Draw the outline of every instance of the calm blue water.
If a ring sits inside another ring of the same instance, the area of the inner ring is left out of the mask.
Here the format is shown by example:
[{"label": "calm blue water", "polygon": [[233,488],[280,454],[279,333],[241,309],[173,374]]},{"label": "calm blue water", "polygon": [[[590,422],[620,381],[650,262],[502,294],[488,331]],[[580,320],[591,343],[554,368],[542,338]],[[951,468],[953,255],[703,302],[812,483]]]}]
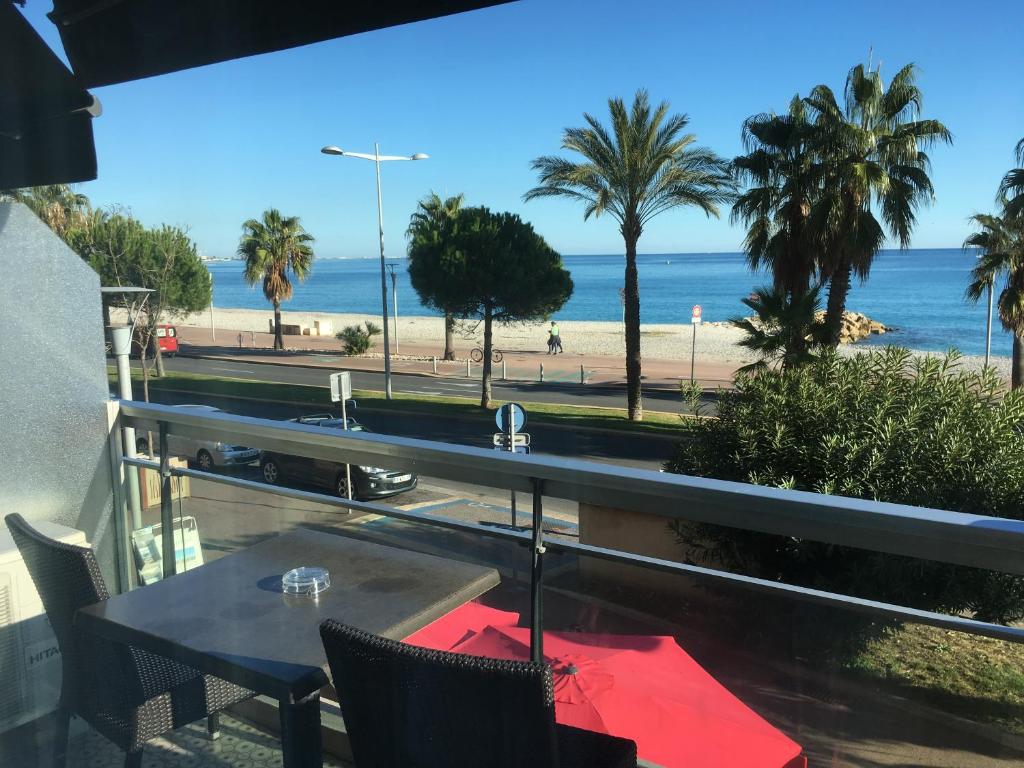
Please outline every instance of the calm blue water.
[{"label": "calm blue water", "polygon": [[[923,249],[906,251],[883,251],[877,256],[868,282],[853,287],[847,306],[900,330],[874,339],[871,343],[896,343],[913,348],[940,351],[955,345],[966,354],[984,354],[985,301],[971,306],[962,297],[974,256],[958,249]],[[767,280],[763,274],[752,274],[747,268],[742,254],[672,254],[639,256],[642,320],[646,323],[688,323],[692,305],[701,303],[705,321],[723,320],[746,311],[739,300]],[[296,287],[294,298],[283,307],[287,310],[374,314],[380,312],[379,259],[317,260],[309,281]],[[557,317],[562,319],[616,321],[622,318],[618,291],[624,281],[622,255],[579,255],[563,257],[576,285],[574,295]],[[210,262],[209,267],[215,278],[215,307],[264,308],[268,306],[259,288],[250,289],[243,281],[241,262]],[[398,260],[398,303],[400,315],[435,315],[420,304],[404,270],[404,261]],[[995,321],[993,331],[993,355],[1010,355],[1011,338]]]}]

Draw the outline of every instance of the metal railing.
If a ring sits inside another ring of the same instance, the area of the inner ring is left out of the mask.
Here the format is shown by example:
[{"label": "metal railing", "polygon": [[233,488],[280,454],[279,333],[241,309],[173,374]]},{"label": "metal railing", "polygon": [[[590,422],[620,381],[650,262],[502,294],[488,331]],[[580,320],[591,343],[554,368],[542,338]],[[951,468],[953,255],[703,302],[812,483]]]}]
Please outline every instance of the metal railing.
[{"label": "metal railing", "polygon": [[[163,477],[164,532],[170,530],[170,476],[190,477],[489,537],[515,541],[531,547],[531,633],[535,659],[541,650],[543,564],[546,552],[569,553],[661,572],[727,583],[743,588],[890,618],[1024,643],[1024,629],[989,623],[798,586],[566,540],[544,538],[542,520],[544,496],[657,515],[670,519],[707,523],[1024,576],[1024,521],[1005,519],[663,473],[557,457],[513,454],[431,441],[357,432],[330,431],[307,425],[122,400],[117,417],[121,425],[160,433],[162,446],[170,434],[250,445],[288,455],[394,468],[451,481],[529,493],[533,501],[533,524],[530,533],[492,527],[392,507],[382,503],[350,500],[228,476],[170,467],[165,450],[160,463],[122,457],[123,464],[161,470]],[[165,559],[165,570],[173,574],[174,556]]]}]

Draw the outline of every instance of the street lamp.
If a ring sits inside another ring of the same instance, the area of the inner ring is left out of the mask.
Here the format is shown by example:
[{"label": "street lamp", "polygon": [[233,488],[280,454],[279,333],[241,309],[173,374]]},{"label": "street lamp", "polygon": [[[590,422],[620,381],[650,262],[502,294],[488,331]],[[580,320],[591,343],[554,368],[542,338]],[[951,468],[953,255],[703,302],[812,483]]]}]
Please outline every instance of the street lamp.
[{"label": "street lamp", "polygon": [[397,277],[396,270],[397,264],[393,262],[389,262],[386,266],[390,275],[393,290],[392,303],[394,318],[395,354],[399,354],[398,314],[397,301]]},{"label": "street lamp", "polygon": [[[988,281],[987,288],[987,307],[986,330],[986,338],[985,359],[984,366],[988,368],[990,361],[992,324],[993,304],[993,290],[994,276]],[[976,258],[981,259],[981,254]]]},{"label": "street lamp", "polygon": [[336,146],[330,145],[322,148],[321,152],[325,154],[369,160],[375,162],[376,168],[380,254],[380,267],[382,306],[382,318],[385,372],[385,395],[388,400],[392,399],[391,370],[388,323],[388,318],[383,229],[382,214],[382,201],[380,175],[380,163],[386,161],[424,160],[430,157],[424,153],[417,153],[410,156],[398,156],[380,155],[379,150],[379,144],[375,143],[375,150],[373,154],[345,151]]}]

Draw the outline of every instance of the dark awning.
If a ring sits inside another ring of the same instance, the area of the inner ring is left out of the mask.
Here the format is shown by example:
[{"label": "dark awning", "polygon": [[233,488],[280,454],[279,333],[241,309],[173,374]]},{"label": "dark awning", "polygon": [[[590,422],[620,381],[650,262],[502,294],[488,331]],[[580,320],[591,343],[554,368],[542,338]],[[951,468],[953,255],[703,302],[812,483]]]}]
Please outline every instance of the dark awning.
[{"label": "dark awning", "polygon": [[80,81],[88,87],[107,85],[242,57],[284,49],[382,28],[504,3],[510,0],[318,0],[73,0],[56,0],[50,17],[58,28],[69,60]]},{"label": "dark awning", "polygon": [[0,189],[89,180],[96,178],[97,171],[90,112],[85,110],[94,109],[94,100],[12,4],[6,0],[0,0]]}]

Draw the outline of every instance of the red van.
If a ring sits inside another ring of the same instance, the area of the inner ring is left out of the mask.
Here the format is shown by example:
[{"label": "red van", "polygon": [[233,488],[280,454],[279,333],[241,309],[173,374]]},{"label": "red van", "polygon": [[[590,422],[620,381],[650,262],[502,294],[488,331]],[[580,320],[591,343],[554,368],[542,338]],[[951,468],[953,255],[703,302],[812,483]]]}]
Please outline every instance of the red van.
[{"label": "red van", "polygon": [[[178,350],[178,344],[177,331],[175,326],[167,324],[156,325],[154,337],[151,340],[151,355],[154,346],[158,343],[162,355],[174,357]],[[132,352],[134,356],[141,357],[141,341],[138,330],[134,336]]]}]

